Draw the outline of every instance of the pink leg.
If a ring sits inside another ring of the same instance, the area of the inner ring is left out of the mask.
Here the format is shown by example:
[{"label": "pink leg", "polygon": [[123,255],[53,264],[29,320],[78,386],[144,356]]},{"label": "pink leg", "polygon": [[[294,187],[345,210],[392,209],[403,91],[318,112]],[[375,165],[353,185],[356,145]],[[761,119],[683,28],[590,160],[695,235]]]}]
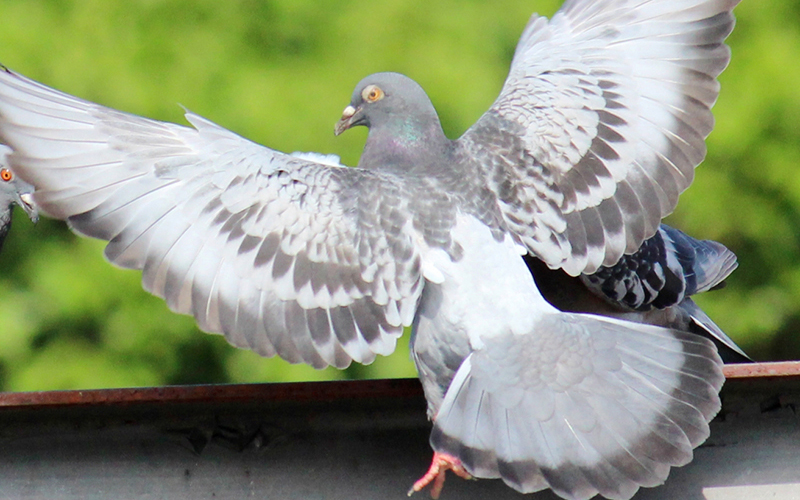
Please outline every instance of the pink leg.
[{"label": "pink leg", "polygon": [[431,486],[430,495],[433,500],[438,499],[444,485],[446,471],[451,470],[457,475],[465,479],[472,479],[472,477],[464,468],[458,458],[442,453],[434,452],[434,454],[430,468],[424,476],[414,483],[408,494],[410,496],[414,493],[420,491],[427,486],[433,481],[433,485]]}]

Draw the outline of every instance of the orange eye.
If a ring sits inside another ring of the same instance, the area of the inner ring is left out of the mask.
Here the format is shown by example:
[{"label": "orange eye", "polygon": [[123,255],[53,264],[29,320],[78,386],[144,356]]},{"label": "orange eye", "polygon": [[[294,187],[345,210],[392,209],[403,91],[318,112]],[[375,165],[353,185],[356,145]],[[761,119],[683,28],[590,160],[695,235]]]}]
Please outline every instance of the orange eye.
[{"label": "orange eye", "polygon": [[0,179],[7,182],[12,180],[13,178],[13,174],[10,170],[6,168],[2,168],[1,170],[0,168]]},{"label": "orange eye", "polygon": [[383,91],[377,86],[373,85],[368,85],[370,86],[365,87],[362,93],[362,98],[366,101],[371,102],[375,102],[381,100],[385,95]]}]

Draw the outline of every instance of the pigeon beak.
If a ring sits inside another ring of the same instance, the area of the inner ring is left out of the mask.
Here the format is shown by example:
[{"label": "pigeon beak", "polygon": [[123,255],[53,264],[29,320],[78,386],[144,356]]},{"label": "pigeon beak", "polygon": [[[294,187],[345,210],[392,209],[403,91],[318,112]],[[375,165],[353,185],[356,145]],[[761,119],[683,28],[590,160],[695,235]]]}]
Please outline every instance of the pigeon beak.
[{"label": "pigeon beak", "polygon": [[30,193],[24,193],[19,195],[20,205],[29,217],[34,224],[38,222],[39,215],[37,206],[33,199],[33,195]]},{"label": "pigeon beak", "polygon": [[336,136],[340,135],[341,133],[355,125],[359,124],[361,107],[356,108],[349,104],[343,111],[341,119],[335,124],[334,132]]}]

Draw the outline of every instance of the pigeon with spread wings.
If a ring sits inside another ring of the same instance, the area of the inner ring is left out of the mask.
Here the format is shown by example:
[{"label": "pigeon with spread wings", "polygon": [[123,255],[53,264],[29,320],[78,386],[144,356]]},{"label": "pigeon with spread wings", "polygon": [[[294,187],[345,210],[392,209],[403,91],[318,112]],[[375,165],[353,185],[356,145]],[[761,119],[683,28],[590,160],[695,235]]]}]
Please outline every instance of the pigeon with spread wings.
[{"label": "pigeon with spread wings", "polygon": [[459,140],[446,139],[431,101],[417,83],[397,73],[378,73],[359,82],[335,132],[362,124],[370,129],[359,167],[347,168],[262,147],[192,113],[185,114],[192,128],[128,115],[57,91],[6,70],[0,72],[0,138],[13,147],[12,166],[37,188],[35,199],[45,213],[65,220],[78,233],[107,240],[106,257],[119,266],[143,270],[143,287],[166,300],[172,311],[193,315],[203,330],[222,333],[233,345],[317,367],[367,363],[392,351],[404,327],[412,326],[412,349],[433,421],[434,464],[417,489],[434,479],[437,493],[447,468],[477,477],[498,478],[522,492],[551,488],[564,498],[629,498],[641,487],[663,483],[671,467],[689,463],[693,449],[709,435],[708,422],[718,410],[722,363],[712,343],[691,333],[608,317],[559,311],[542,297],[521,256],[530,252],[550,267],[577,277],[614,264],[656,233],[661,219],[672,210],[705,153],[704,139],[714,125],[710,110],[719,92],[716,78],[730,59],[724,40],[732,28],[734,0],[569,0],[550,21],[535,15],[523,32],[507,79],[496,102]]}]

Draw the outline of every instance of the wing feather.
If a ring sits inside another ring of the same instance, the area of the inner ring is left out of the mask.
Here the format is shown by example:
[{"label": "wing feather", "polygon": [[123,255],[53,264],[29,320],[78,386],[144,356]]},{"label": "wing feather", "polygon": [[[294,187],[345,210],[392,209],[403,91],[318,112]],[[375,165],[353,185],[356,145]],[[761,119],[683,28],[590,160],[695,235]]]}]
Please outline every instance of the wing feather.
[{"label": "wing feather", "polygon": [[720,90],[716,78],[729,61],[729,48],[723,43],[735,23],[731,12],[738,0],[673,1],[669,0],[603,0],[591,2],[567,2],[550,22],[534,14],[519,41],[507,80],[491,109],[457,141],[467,157],[481,164],[508,225],[535,255],[554,268],[561,268],[574,276],[616,263],[624,253],[632,253],[657,230],[660,220],[674,209],[679,195],[692,183],[694,169],[706,155],[704,140],[714,125],[710,110]]},{"label": "wing feather", "polygon": [[36,199],[46,213],[68,221],[72,228],[82,234],[107,240],[106,257],[119,266],[143,270],[143,288],[165,299],[172,310],[194,316],[202,329],[223,334],[234,344],[269,356],[277,353],[289,361],[343,367],[353,360],[370,363],[376,354],[390,354],[403,327],[411,324],[422,285],[419,241],[424,240],[425,224],[417,218],[414,188],[393,175],[333,165],[329,158],[287,155],[259,146],[192,113],[185,114],[193,128],[155,121],[112,110],[54,90],[4,69],[0,74],[0,135],[15,151],[11,159],[20,176],[32,180],[37,187]]}]

